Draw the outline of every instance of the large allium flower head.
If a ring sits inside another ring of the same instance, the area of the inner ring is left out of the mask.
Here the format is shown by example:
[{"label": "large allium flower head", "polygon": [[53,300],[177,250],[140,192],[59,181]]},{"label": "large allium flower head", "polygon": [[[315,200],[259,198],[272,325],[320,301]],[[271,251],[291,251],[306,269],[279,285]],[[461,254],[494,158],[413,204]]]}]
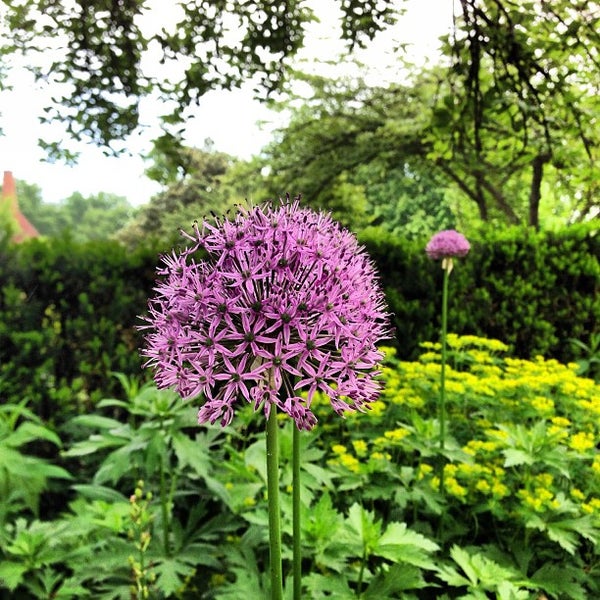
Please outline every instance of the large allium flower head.
[{"label": "large allium flower head", "polygon": [[470,249],[470,245],[466,238],[461,234],[454,230],[443,230],[432,236],[426,247],[426,252],[429,258],[436,260],[458,257],[463,257],[467,255]]},{"label": "large allium flower head", "polygon": [[150,299],[143,352],[159,387],[174,387],[184,399],[204,394],[205,402],[198,415],[199,423],[219,421],[224,426],[231,422],[237,403],[244,400],[268,415],[273,405],[294,419],[298,429],[311,429],[317,421],[310,408],[315,392],[326,393],[336,413],[366,409],[379,393],[378,365],[382,357],[375,344],[389,335],[389,318],[373,264],[353,235],[338,225],[328,215],[299,207],[299,197],[292,201],[288,198],[279,203],[239,210],[235,217],[195,224],[191,234],[183,233],[191,243],[186,250],[163,257],[154,297]]}]

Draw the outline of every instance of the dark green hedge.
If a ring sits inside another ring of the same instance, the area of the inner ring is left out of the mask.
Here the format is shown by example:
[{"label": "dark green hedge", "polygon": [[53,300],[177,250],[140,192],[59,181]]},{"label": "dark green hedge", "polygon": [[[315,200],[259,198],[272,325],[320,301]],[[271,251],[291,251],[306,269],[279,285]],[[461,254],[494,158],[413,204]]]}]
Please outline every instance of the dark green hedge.
[{"label": "dark green hedge", "polygon": [[110,375],[111,371],[140,373],[139,337],[135,329],[138,315],[144,311],[147,296],[152,286],[157,255],[156,250],[146,250],[130,253],[114,242],[74,243],[67,240],[35,240],[2,250],[0,270],[0,396],[14,399],[29,398],[44,417],[50,420],[64,402],[83,412],[92,405],[96,394],[110,392],[116,381]]},{"label": "dark green hedge", "polygon": [[[153,285],[158,249],[146,248],[133,253],[110,241],[82,245],[63,240],[34,240],[15,247],[0,247],[0,398],[9,399],[29,398],[36,410],[48,420],[59,414],[64,403],[76,411],[89,411],[98,395],[110,393],[116,381],[109,376],[111,371],[140,374],[139,336],[135,329]],[[472,242],[472,252],[457,262],[450,279],[449,329],[458,333],[494,337],[509,343],[517,356],[529,357],[538,353],[564,361],[573,360],[575,347],[568,340],[576,337],[587,343],[598,328],[600,313],[600,239],[597,225],[573,226],[558,233],[512,230],[490,233]],[[370,233],[360,238],[378,265],[394,319],[396,339],[400,357],[414,358],[420,341],[439,339],[442,272],[439,264],[426,258],[423,243],[408,242]]]},{"label": "dark green hedge", "polygon": [[[600,224],[596,222],[568,227],[558,232],[537,232],[531,229],[516,228],[489,232],[472,241],[472,250],[466,258],[456,260],[449,283],[449,330],[462,334],[472,334],[500,339],[510,345],[515,355],[527,358],[540,354],[566,362],[574,359],[576,349],[569,340],[575,338],[588,343],[594,333],[600,333]],[[441,264],[428,259],[424,253],[425,240],[418,244],[371,235],[361,238],[380,269],[382,282],[386,290],[391,309],[395,314],[396,335],[401,355],[413,357],[420,341],[439,339],[442,278]]]}]

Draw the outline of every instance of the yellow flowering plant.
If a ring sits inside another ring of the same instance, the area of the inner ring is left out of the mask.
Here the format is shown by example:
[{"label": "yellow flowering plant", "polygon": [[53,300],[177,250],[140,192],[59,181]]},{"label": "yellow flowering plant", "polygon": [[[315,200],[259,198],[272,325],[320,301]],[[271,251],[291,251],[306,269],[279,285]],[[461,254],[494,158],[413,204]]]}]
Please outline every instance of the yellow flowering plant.
[{"label": "yellow flowering plant", "polygon": [[[439,394],[440,345],[427,341],[418,362],[399,361],[388,347],[382,375],[385,384],[379,407],[360,428],[348,423],[345,439],[325,448],[329,468],[339,476],[340,492],[354,491],[389,514],[399,515],[416,529],[438,535],[436,542],[447,549],[455,545],[480,546],[480,552],[501,556],[504,563],[517,567],[528,584],[522,589],[541,589],[549,597],[558,597],[567,581],[588,591],[599,589],[599,560],[595,548],[600,539],[600,387],[592,380],[578,376],[578,366],[536,356],[530,360],[511,357],[507,346],[498,340],[449,334],[446,373],[446,445],[441,451],[437,444],[440,425],[435,408]],[[563,583],[549,576],[549,566],[564,569]],[[444,454],[443,478],[439,477],[440,452]],[[445,566],[436,576],[451,581]],[[355,496],[340,496],[339,504],[350,503]]]}]

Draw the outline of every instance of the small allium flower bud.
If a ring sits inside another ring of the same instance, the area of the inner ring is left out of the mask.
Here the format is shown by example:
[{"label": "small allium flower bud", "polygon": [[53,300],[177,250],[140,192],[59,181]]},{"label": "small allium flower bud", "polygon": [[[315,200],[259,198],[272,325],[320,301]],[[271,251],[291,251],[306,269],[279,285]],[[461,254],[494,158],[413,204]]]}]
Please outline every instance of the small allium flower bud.
[{"label": "small allium flower bud", "polygon": [[373,264],[354,236],[324,214],[299,207],[299,198],[290,203],[289,198],[280,204],[241,210],[234,218],[196,224],[192,234],[184,234],[192,243],[189,249],[163,257],[164,266],[158,272],[165,278],[157,284],[155,297],[150,300],[145,350],[147,365],[154,369],[156,384],[162,388],[173,386],[184,399],[203,394],[206,400],[199,412],[199,422],[230,424],[237,402],[245,400],[268,415],[273,405],[294,419],[299,429],[311,429],[317,421],[309,406],[316,391],[327,394],[336,413],[365,409],[377,397],[380,385],[375,379],[381,355],[375,344],[389,334],[388,316]]},{"label": "small allium flower bud", "polygon": [[470,249],[470,245],[466,238],[461,234],[454,230],[445,230],[439,232],[432,236],[426,247],[426,252],[429,258],[436,260],[457,257],[462,257],[466,256]]}]

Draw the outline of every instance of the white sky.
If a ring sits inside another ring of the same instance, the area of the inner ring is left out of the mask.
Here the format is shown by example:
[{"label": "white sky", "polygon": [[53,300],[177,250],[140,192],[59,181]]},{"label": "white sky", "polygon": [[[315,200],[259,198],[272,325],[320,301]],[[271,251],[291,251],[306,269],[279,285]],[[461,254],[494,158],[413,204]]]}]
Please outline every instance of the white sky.
[{"label": "white sky", "polygon": [[[60,136],[61,125],[41,126],[38,119],[51,90],[35,89],[32,77],[22,69],[14,68],[8,81],[13,84],[13,90],[0,92],[0,124],[5,133],[0,138],[0,171],[11,170],[16,178],[40,186],[44,201],[53,202],[66,198],[75,191],[88,195],[104,191],[124,196],[132,203],[138,205],[147,202],[160,186],[144,177],[145,164],[140,155],[150,151],[152,138],[159,133],[156,118],[157,106],[146,106],[146,131],[129,139],[127,145],[133,156],[105,157],[102,150],[91,145],[79,146],[81,156],[77,165],[71,167],[60,163],[51,164],[44,161],[44,152],[36,145],[39,137],[46,139]],[[229,92],[211,92],[202,98],[201,104],[187,124],[184,136],[188,144],[201,147],[207,137],[213,139],[217,150],[245,159],[257,153],[270,141],[270,131],[281,118],[253,99],[248,90]],[[407,58],[412,61],[422,61],[425,56],[435,58],[438,37],[448,32],[452,24],[452,0],[408,0],[404,3],[407,11],[393,31],[380,35],[360,57],[373,71],[369,73],[376,81],[381,77],[402,77],[389,52],[396,42],[408,43]],[[340,47],[340,43],[328,38],[329,32],[335,31],[336,0],[312,0],[321,23],[312,25],[306,51],[302,55],[306,61],[314,57],[333,58]],[[151,16],[161,22],[163,15],[156,9]],[[259,127],[258,121],[273,123]]]}]

